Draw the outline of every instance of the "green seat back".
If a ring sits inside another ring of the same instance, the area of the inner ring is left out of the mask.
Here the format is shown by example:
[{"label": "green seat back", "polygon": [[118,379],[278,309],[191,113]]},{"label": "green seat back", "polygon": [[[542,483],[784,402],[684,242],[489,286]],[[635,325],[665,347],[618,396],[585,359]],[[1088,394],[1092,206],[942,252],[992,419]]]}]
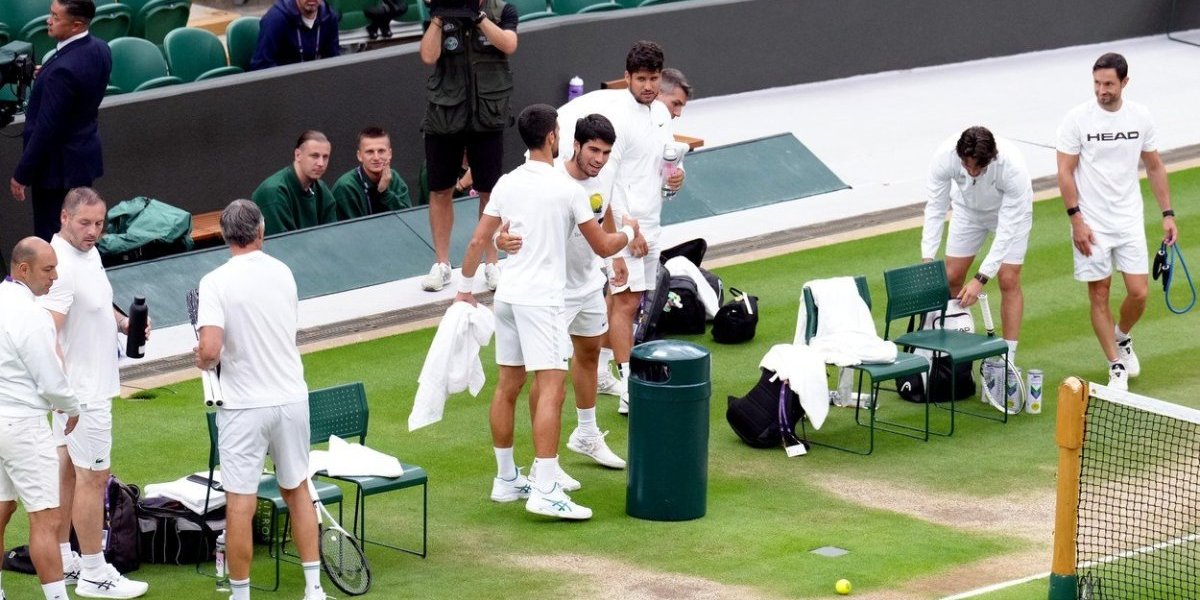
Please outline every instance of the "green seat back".
[{"label": "green seat back", "polygon": [[364,384],[358,382],[309,391],[310,444],[326,444],[332,434],[344,439],[357,438],[360,443],[365,442],[369,414]]},{"label": "green seat back", "polygon": [[8,27],[4,22],[0,22],[0,45],[7,44],[11,39],[11,35],[10,31]]},{"label": "green seat back", "polygon": [[90,34],[108,42],[128,35],[132,24],[132,11],[128,6],[114,3],[98,6],[96,14],[89,28]]},{"label": "green seat back", "polygon": [[[806,314],[805,329],[805,342],[807,343],[816,334],[818,322],[819,312],[814,299],[809,288],[805,287],[802,292],[804,305]],[[865,276],[854,276],[854,280],[860,296],[870,311],[871,307],[871,299],[869,290]]]},{"label": "green seat back", "polygon": [[34,0],[0,0],[0,22],[6,23],[14,39],[22,39],[16,36],[25,26],[35,19],[39,19],[44,23],[49,17],[50,1]]},{"label": "green seat back", "polygon": [[618,4],[612,0],[550,0],[551,10],[555,13],[561,15],[575,14],[616,10],[624,8],[622,5]]},{"label": "green seat back", "polygon": [[127,93],[142,89],[149,89],[144,85],[152,81],[163,79],[162,84],[179,83],[178,78],[169,78],[169,71],[167,63],[160,49],[152,43],[144,39],[132,37],[123,37],[110,42],[113,66],[109,82]]},{"label": "green seat back", "polygon": [[506,0],[516,8],[521,21],[525,21],[555,15],[550,10],[547,0]]},{"label": "green seat back", "polygon": [[164,50],[172,74],[187,82],[195,81],[206,72],[228,66],[228,61],[224,47],[216,35],[206,30],[197,28],[179,28],[167,34],[164,40]]},{"label": "green seat back", "polygon": [[254,16],[243,16],[230,23],[226,30],[226,41],[228,48],[230,64],[241,68],[245,70],[249,70],[252,57],[257,45],[261,19]]},{"label": "green seat back", "polygon": [[166,36],[172,31],[186,27],[190,13],[190,0],[150,0],[140,10],[138,14],[141,23],[140,36],[158,45],[164,44]]},{"label": "green seat back", "polygon": [[39,17],[28,22],[21,30],[17,36],[17,39],[29,42],[33,47],[33,55],[37,60],[37,57],[45,57],[50,53],[56,49],[57,41],[49,36],[46,19]]},{"label": "green seat back", "polygon": [[884,273],[885,286],[887,299],[885,338],[888,338],[888,331],[893,320],[909,317],[918,317],[928,312],[944,310],[950,297],[949,286],[943,261],[939,260],[890,270]]},{"label": "green seat back", "polygon": [[379,5],[379,0],[327,0],[331,9],[339,15],[339,30],[345,31],[363,28],[368,23],[364,13],[364,9]]},{"label": "green seat back", "polygon": [[423,0],[407,0],[408,7],[404,14],[397,20],[401,22],[412,23],[420,23],[422,18]]},{"label": "green seat back", "polygon": [[132,20],[129,35],[140,37],[144,34],[144,25],[141,10],[150,0],[121,0],[121,4],[126,6],[130,9],[132,16]]}]

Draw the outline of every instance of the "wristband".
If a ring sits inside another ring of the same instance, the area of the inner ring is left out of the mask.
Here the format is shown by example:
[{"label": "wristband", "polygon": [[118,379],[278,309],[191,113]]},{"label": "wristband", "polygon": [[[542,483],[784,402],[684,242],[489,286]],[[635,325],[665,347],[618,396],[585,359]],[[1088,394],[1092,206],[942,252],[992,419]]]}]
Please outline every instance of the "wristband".
[{"label": "wristband", "polygon": [[1065,211],[1069,217],[1074,215],[1080,212],[1080,208],[1078,206],[1074,206],[1074,207],[1069,208]]},{"label": "wristband", "polygon": [[1162,214],[1163,218],[1170,217],[1175,217],[1175,211],[1171,209],[1169,209],[1162,211]]},{"label": "wristband", "polygon": [[459,279],[458,292],[463,293],[473,293],[474,287],[474,276],[468,277],[462,274]]},{"label": "wristband", "polygon": [[487,17],[486,13],[481,10],[473,21],[477,25],[481,24]]},{"label": "wristband", "polygon": [[981,285],[986,285],[990,279],[989,277],[981,273],[977,273],[973,276],[975,280],[981,283]]},{"label": "wristband", "polygon": [[632,243],[636,235],[632,227],[628,225],[623,225],[618,232],[627,235],[627,246]]},{"label": "wristband", "polygon": [[498,238],[501,232],[498,228],[491,238],[493,247],[499,250],[498,243]]}]

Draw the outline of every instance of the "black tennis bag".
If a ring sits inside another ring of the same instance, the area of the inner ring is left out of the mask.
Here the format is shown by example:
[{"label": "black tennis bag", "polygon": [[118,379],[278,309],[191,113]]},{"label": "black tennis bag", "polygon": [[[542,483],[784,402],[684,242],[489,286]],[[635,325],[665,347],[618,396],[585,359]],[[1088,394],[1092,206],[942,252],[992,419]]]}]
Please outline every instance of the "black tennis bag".
[{"label": "black tennis bag", "polygon": [[719,309],[713,321],[712,334],[714,341],[725,344],[736,344],[754,339],[759,318],[758,309],[758,297],[746,294],[738,289],[730,287],[732,300]]},{"label": "black tennis bag", "polygon": [[757,384],[743,397],[728,396],[726,418],[734,432],[747,444],[756,448],[768,448],[781,445],[786,436],[790,441],[795,440],[795,426],[803,414],[798,397],[782,379],[771,380],[775,372],[761,368],[762,373]]},{"label": "black tennis bag", "polygon": [[[952,369],[949,357],[932,357],[932,353],[926,350],[904,347],[905,351],[924,356],[931,361],[930,373],[906,376],[897,380],[897,392],[904,400],[917,403],[957,401],[972,397],[976,394],[976,385],[973,375],[973,363],[961,363]],[[945,311],[934,311],[921,316],[920,329],[930,329],[938,327],[970,333],[975,332],[973,316],[970,311],[961,307],[955,300],[951,300]],[[951,377],[953,376],[955,396],[951,398]],[[915,324],[910,321],[908,331],[912,331]],[[931,389],[932,395],[926,392]]]},{"label": "black tennis bag", "polygon": [[[671,276],[669,280],[670,295],[664,308],[664,314],[660,316],[659,331],[665,335],[684,335],[703,334],[708,320],[704,305],[700,300],[697,282],[690,277],[682,276]],[[703,238],[697,238],[664,250],[660,254],[660,261],[663,265],[670,259],[682,256],[697,267],[708,284],[716,294],[718,307],[722,304],[724,295],[723,283],[718,276],[700,266],[707,249],[707,243]]]},{"label": "black tennis bag", "polygon": [[139,535],[139,553],[142,561],[149,563],[187,565],[205,562],[213,558],[219,533],[208,524],[210,519],[224,520],[224,507],[211,513],[208,518],[201,517],[176,500],[159,497],[143,499],[138,505]]},{"label": "black tennis bag", "polygon": [[663,334],[660,328],[660,321],[667,302],[670,289],[670,275],[662,264],[658,265],[656,286],[652,293],[646,293],[642,295],[639,305],[637,318],[634,324],[634,345],[663,338]]},{"label": "black tennis bag", "polygon": [[140,491],[138,486],[124,483],[114,476],[110,476],[106,489],[105,502],[104,527],[107,533],[104,554],[107,562],[123,574],[138,570],[141,564],[139,552],[139,529],[137,513]]}]

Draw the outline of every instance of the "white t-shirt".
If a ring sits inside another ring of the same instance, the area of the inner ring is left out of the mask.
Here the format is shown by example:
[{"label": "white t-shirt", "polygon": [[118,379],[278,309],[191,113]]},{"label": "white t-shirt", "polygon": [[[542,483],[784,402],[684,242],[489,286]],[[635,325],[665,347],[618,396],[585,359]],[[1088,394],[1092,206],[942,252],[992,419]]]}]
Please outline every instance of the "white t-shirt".
[{"label": "white t-shirt", "polygon": [[[603,269],[603,261],[592,249],[577,227],[572,229],[567,242],[567,269],[565,298],[575,298],[591,294],[602,289],[606,281]],[[556,165],[557,169],[581,186],[584,190],[594,217],[598,223],[603,224],[603,217],[610,204],[614,170],[607,165],[594,177],[578,180],[571,176],[566,169],[565,162],[560,160]]]},{"label": "white t-shirt", "polygon": [[64,367],[71,386],[87,410],[111,409],[111,399],[120,393],[118,362],[118,336],[116,319],[113,310],[113,291],[95,246],[85,253],[77,249],[56,233],[51,242],[58,260],[58,277],[47,294],[37,300],[45,309],[67,316],[62,329],[58,334],[58,340],[64,355]]},{"label": "white t-shirt", "polygon": [[529,306],[563,306],[566,277],[567,239],[578,226],[594,218],[584,190],[574,179],[549,164],[531,160],[500,178],[494,187],[484,213],[511,225],[509,231],[522,237],[522,249],[506,259],[494,298],[510,304]]},{"label": "white t-shirt", "polygon": [[233,257],[201,279],[199,289],[198,327],[215,326],[224,330],[220,382],[226,410],[282,405],[307,401],[308,392],[296,339],[298,316],[297,287],[291,271],[284,263],[259,251]]},{"label": "white t-shirt", "polygon": [[1059,152],[1079,156],[1079,164],[1074,173],[1081,212],[1085,221],[1092,229],[1103,233],[1118,234],[1144,229],[1143,204],[1138,174],[1140,154],[1157,150],[1155,125],[1147,109],[1139,104],[1124,99],[1120,109],[1114,112],[1106,111],[1093,99],[1070,110],[1059,127],[1056,147]]}]

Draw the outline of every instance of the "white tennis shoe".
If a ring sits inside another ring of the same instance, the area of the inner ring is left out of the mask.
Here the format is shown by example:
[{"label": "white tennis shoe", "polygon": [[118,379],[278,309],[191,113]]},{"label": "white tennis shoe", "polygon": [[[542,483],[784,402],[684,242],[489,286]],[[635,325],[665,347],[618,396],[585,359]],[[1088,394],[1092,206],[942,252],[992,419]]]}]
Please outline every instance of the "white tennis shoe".
[{"label": "white tennis shoe", "polygon": [[484,265],[484,274],[486,286],[489,290],[494,291],[497,289],[500,276],[500,270],[498,264],[494,263],[488,263]]},{"label": "white tennis shoe", "polygon": [[615,469],[622,469],[626,468],[626,462],[612,451],[606,443],[605,438],[610,432],[606,431],[598,434],[585,434],[577,427],[570,436],[567,443],[567,448],[573,451],[591,458],[603,466]]},{"label": "white tennis shoe", "polygon": [[1108,386],[1109,387],[1123,391],[1128,391],[1128,372],[1126,368],[1123,364],[1118,362],[1110,365],[1110,375]]},{"label": "white tennis shoe", "polygon": [[597,393],[606,395],[619,396],[625,393],[626,387],[624,383],[620,378],[614,377],[609,369],[605,366],[598,370]]},{"label": "white tennis shoe", "polygon": [[431,268],[429,273],[423,277],[421,283],[423,290],[428,291],[440,291],[451,282],[451,268],[449,264],[443,263],[435,263]]},{"label": "white tennis shoe", "polygon": [[[573,478],[562,469],[560,464],[556,470],[555,482],[566,492],[576,491],[581,488],[581,483],[577,480]],[[531,486],[536,489],[537,483],[534,477],[534,470],[531,466],[528,480]]]},{"label": "white tennis shoe", "polygon": [[1124,364],[1129,378],[1137,378],[1140,374],[1140,362],[1133,348],[1132,338],[1128,337],[1126,340],[1117,343],[1118,357]]},{"label": "white tennis shoe", "polygon": [[549,492],[542,492],[535,487],[531,492],[526,504],[526,510],[535,514],[569,520],[583,520],[590,519],[592,515],[591,509],[579,505],[573,502],[563,489],[556,483]]},{"label": "white tennis shoe", "polygon": [[148,583],[130,580],[121,575],[111,564],[106,564],[103,568],[95,572],[83,572],[80,576],[74,593],[78,596],[88,598],[130,599],[139,597],[145,594],[149,587]]},{"label": "white tennis shoe", "polygon": [[528,499],[531,489],[530,481],[522,475],[518,466],[516,475],[511,479],[504,479],[498,476],[493,479],[493,487],[490,497],[492,501],[502,503],[515,501],[521,499]]}]

